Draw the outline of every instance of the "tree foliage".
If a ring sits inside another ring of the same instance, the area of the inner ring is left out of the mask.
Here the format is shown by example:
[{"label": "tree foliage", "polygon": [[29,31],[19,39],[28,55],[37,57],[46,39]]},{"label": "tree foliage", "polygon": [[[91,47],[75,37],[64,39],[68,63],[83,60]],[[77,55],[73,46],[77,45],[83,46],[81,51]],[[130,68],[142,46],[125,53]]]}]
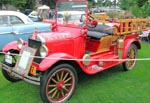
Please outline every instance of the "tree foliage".
[{"label": "tree foliage", "polygon": [[44,5],[45,4],[49,6],[54,9],[55,8],[56,0],[41,0],[41,3]]},{"label": "tree foliage", "polygon": [[147,0],[137,0],[138,6],[141,7],[147,2],[149,1]]},{"label": "tree foliage", "polygon": [[148,0],[120,0],[120,7],[124,10],[132,12],[132,14],[136,16],[137,17],[145,17],[149,16],[150,12],[150,1]]},{"label": "tree foliage", "polygon": [[0,0],[0,9],[2,9],[2,5],[8,4],[12,2],[11,0]]},{"label": "tree foliage", "polygon": [[26,9],[33,9],[35,5],[35,0],[0,0],[0,9],[2,9],[2,5],[5,5],[9,4],[13,5],[18,8],[18,9],[22,11]]},{"label": "tree foliage", "polygon": [[[114,0],[114,2],[112,2],[109,0],[98,0],[98,1],[97,5],[100,6],[108,6],[117,5],[119,6],[124,10],[132,12],[132,14],[136,16],[137,17],[145,17],[150,15],[150,0]],[[0,0],[0,9],[2,9],[2,5],[8,4],[12,4],[13,5],[22,11],[26,9],[34,9],[35,7],[35,1],[37,0]],[[55,7],[56,0],[41,0],[41,2],[44,6],[44,4],[50,6],[53,10]],[[92,7],[92,4],[94,0],[88,0],[89,2],[89,8]],[[120,2],[115,2],[118,1]]]}]

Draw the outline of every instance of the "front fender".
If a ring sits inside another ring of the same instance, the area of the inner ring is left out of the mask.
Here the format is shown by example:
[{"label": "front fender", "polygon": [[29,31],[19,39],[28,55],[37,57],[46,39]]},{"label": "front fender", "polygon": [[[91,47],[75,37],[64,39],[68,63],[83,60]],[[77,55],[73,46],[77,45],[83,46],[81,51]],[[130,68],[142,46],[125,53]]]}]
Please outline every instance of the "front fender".
[{"label": "front fender", "polygon": [[[18,46],[17,41],[14,41],[9,43],[3,47],[2,52],[6,52],[5,53],[9,51],[10,50],[15,50],[20,51],[20,47],[19,49]],[[27,45],[27,42],[23,41],[24,43],[23,42],[24,46]]]},{"label": "front fender", "polygon": [[69,55],[70,54],[60,53],[53,53],[55,54],[51,54],[42,60],[42,61],[39,65],[39,69],[37,70],[44,71],[45,71],[49,69],[52,65],[61,60],[64,60],[65,58],[68,59],[73,59],[73,56]]},{"label": "front fender", "polygon": [[9,43],[3,47],[2,52],[6,52],[5,53],[10,50],[14,49],[20,51],[20,50],[17,45],[17,41],[14,41]]},{"label": "front fender", "polygon": [[131,44],[135,44],[139,50],[140,48],[141,50],[141,45],[138,39],[127,39],[126,41],[125,39],[124,51],[123,55],[123,59],[126,59],[128,50],[131,45]]}]

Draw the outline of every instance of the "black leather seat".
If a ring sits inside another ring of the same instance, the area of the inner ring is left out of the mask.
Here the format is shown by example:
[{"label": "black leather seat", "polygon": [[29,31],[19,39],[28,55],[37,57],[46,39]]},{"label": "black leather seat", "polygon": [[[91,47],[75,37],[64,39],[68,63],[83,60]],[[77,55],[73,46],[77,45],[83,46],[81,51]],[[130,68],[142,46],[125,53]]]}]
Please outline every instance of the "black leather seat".
[{"label": "black leather seat", "polygon": [[108,34],[100,32],[94,31],[88,31],[87,36],[88,34],[88,37],[92,38],[90,39],[94,39],[98,40],[102,37],[109,35]]},{"label": "black leather seat", "polygon": [[94,28],[92,28],[88,27],[88,34],[87,35],[92,38],[95,39],[99,40],[100,38],[108,35],[113,35],[114,33],[114,31],[112,27],[107,25],[100,24],[98,25]]}]

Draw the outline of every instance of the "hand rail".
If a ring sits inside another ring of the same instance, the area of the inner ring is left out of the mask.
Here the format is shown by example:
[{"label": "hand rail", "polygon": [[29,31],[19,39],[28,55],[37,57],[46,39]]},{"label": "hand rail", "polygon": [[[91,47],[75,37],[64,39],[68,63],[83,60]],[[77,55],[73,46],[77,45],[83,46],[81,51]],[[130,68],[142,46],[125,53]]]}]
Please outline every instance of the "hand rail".
[{"label": "hand rail", "polygon": [[115,34],[120,35],[125,35],[133,33],[135,33],[147,30],[146,24],[147,24],[148,19],[140,18],[141,19],[138,18],[136,19],[122,19],[115,21],[120,24],[120,27],[118,29],[120,30],[115,30]]}]

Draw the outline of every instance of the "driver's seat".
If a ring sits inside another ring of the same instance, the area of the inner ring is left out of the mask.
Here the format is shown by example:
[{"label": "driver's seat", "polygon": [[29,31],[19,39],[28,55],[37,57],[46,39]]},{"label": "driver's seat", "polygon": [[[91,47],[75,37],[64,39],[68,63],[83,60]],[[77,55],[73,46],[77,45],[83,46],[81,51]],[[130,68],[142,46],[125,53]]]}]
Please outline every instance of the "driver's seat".
[{"label": "driver's seat", "polygon": [[94,31],[88,31],[87,36],[88,34],[88,38],[89,37],[92,39],[99,40],[103,37],[108,35],[108,34],[100,32]]},{"label": "driver's seat", "polygon": [[95,27],[94,28],[88,27],[88,31],[87,36],[93,39],[100,40],[100,38],[105,37],[103,36],[113,35],[114,33],[113,27],[107,25],[101,24],[100,24]]}]

